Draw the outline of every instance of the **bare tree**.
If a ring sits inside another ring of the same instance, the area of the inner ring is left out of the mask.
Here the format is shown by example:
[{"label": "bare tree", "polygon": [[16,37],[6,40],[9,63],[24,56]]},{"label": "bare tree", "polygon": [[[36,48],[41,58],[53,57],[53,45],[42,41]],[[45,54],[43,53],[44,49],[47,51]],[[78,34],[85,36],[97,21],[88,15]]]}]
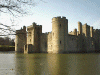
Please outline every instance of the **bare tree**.
[{"label": "bare tree", "polygon": [[[27,14],[27,9],[26,8],[31,6],[31,7],[36,5],[37,3],[33,0],[0,0],[0,10],[1,12],[6,13],[10,12],[11,15],[16,16],[16,14],[21,14],[21,15],[26,14]],[[17,16],[18,16],[19,15],[17,15]]]},{"label": "bare tree", "polygon": [[[38,2],[36,2],[33,0],[0,0],[0,12],[3,13],[9,14],[14,17],[16,18],[19,17],[20,14],[22,16],[28,14],[29,12],[28,13],[28,8],[30,8],[31,6],[31,8],[37,5],[39,1],[40,1],[44,2],[42,0],[38,0]],[[16,31],[11,28],[11,27],[15,25],[11,25],[9,26],[2,23],[0,23],[0,26],[6,27],[4,28],[0,28],[0,29],[2,32],[0,32],[1,33],[5,33],[3,32],[7,33],[9,32],[7,31],[14,32]],[[11,19],[12,23],[13,22],[15,21]]]},{"label": "bare tree", "polygon": [[0,35],[3,36],[1,34],[5,35],[4,34],[5,32],[8,36],[10,33],[15,33],[15,29],[12,28],[12,27],[17,25],[13,24],[15,21],[14,18],[20,18],[19,17],[19,16],[28,15],[30,11],[30,9],[28,12],[28,8],[29,9],[37,5],[39,5],[37,4],[41,1],[45,3],[47,3],[45,1],[41,0],[0,0],[0,13],[2,13],[9,14],[13,17],[15,17],[11,19],[10,20],[12,23],[12,25],[8,26],[10,25],[5,25],[3,22],[2,24],[0,20]]}]

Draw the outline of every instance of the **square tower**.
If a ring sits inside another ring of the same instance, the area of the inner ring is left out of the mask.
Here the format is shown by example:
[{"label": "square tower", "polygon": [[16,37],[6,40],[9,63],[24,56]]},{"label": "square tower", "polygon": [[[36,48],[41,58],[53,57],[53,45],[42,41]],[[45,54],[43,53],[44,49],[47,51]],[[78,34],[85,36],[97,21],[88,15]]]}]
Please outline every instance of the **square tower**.
[{"label": "square tower", "polygon": [[34,48],[34,52],[39,52],[40,50],[40,37],[42,33],[42,26],[40,25],[36,25],[36,23],[31,24],[33,25],[27,27],[28,34],[27,37],[27,44],[32,44]]}]

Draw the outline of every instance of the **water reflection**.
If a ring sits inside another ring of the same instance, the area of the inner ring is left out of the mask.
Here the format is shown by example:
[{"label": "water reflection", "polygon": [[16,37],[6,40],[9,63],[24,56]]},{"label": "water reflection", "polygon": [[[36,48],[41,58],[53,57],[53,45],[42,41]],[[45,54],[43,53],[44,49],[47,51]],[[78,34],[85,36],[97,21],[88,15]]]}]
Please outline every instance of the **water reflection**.
[{"label": "water reflection", "polygon": [[[80,55],[77,55],[77,58],[79,56],[79,58],[78,58],[78,65],[77,64],[78,72],[80,73],[78,75],[80,74],[80,75],[99,75],[100,73],[98,70],[100,70],[100,64],[97,63],[100,63],[100,61],[98,61],[100,59],[100,57],[98,57],[99,54],[93,54],[91,53],[91,54],[82,54],[80,58]],[[97,69],[97,67],[99,68]],[[99,66],[99,67],[98,66]]]},{"label": "water reflection", "polygon": [[26,74],[26,67],[27,65],[25,63],[25,55],[23,54],[16,54],[16,75],[22,75]]},{"label": "water reflection", "polygon": [[0,75],[14,75],[15,73],[15,60],[14,62],[15,58],[15,55],[14,54],[10,54],[6,52],[6,53],[3,54],[2,52],[0,55]]},{"label": "water reflection", "polygon": [[49,68],[48,68],[50,75],[99,75],[100,74],[99,69],[100,71],[100,60],[99,62],[100,56],[99,58],[100,55],[98,54],[62,54],[64,55],[60,54],[50,54],[52,55],[48,55],[48,64]]},{"label": "water reflection", "polygon": [[19,54],[21,55],[17,54],[16,57],[17,58],[16,63],[17,68],[16,73],[16,74],[23,75],[47,75],[48,72],[44,72],[47,70],[47,58],[46,54]]},{"label": "water reflection", "polygon": [[48,61],[49,71],[50,75],[77,75],[78,74],[77,71],[77,59],[76,61],[75,57],[71,56],[70,57],[68,53],[67,55],[65,54],[52,54],[48,56]]},{"label": "water reflection", "polygon": [[36,53],[34,54],[1,54],[0,57],[0,73],[6,75],[4,74],[15,75],[98,75],[100,74],[99,69],[100,71],[100,54],[94,54],[96,53],[92,54],[93,53],[89,54],[46,54],[40,53]]}]

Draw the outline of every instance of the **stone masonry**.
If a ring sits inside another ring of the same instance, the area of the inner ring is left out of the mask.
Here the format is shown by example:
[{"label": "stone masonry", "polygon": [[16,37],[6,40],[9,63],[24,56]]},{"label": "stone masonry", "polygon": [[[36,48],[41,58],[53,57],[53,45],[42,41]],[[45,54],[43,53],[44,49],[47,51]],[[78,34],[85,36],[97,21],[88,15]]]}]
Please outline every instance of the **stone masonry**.
[{"label": "stone masonry", "polygon": [[35,23],[34,23],[30,26],[27,27],[27,31],[26,32],[26,28],[24,25],[23,29],[19,30],[16,30],[15,49],[15,51],[19,52],[30,53],[74,53],[87,52],[85,53],[90,52],[99,52],[100,50],[100,29],[93,29],[93,27],[90,27],[87,23],[83,25],[82,24],[81,22],[78,22],[78,32],[77,29],[73,29],[75,30],[68,33],[68,19],[65,18],[67,17],[59,17],[61,16],[52,18],[52,31],[47,33],[42,33],[42,25],[38,25]]}]

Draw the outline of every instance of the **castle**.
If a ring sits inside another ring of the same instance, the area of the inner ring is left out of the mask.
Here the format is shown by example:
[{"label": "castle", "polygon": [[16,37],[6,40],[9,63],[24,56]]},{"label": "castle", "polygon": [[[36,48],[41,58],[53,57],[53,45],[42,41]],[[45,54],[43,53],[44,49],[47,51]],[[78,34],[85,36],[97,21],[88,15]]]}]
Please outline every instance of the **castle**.
[{"label": "castle", "polygon": [[24,25],[23,28],[24,29],[16,30],[15,47],[15,51],[19,52],[30,53],[69,53],[74,52],[72,53],[87,52],[99,52],[100,50],[100,29],[94,29],[88,25],[87,24],[87,23],[83,25],[82,24],[81,22],[78,22],[78,32],[77,29],[74,29],[74,31],[68,33],[68,19],[65,18],[67,17],[55,17],[53,18],[52,19],[52,31],[47,33],[42,33],[42,25],[38,25],[35,23],[34,23],[30,26],[27,27],[27,31],[26,32],[26,28]]}]

